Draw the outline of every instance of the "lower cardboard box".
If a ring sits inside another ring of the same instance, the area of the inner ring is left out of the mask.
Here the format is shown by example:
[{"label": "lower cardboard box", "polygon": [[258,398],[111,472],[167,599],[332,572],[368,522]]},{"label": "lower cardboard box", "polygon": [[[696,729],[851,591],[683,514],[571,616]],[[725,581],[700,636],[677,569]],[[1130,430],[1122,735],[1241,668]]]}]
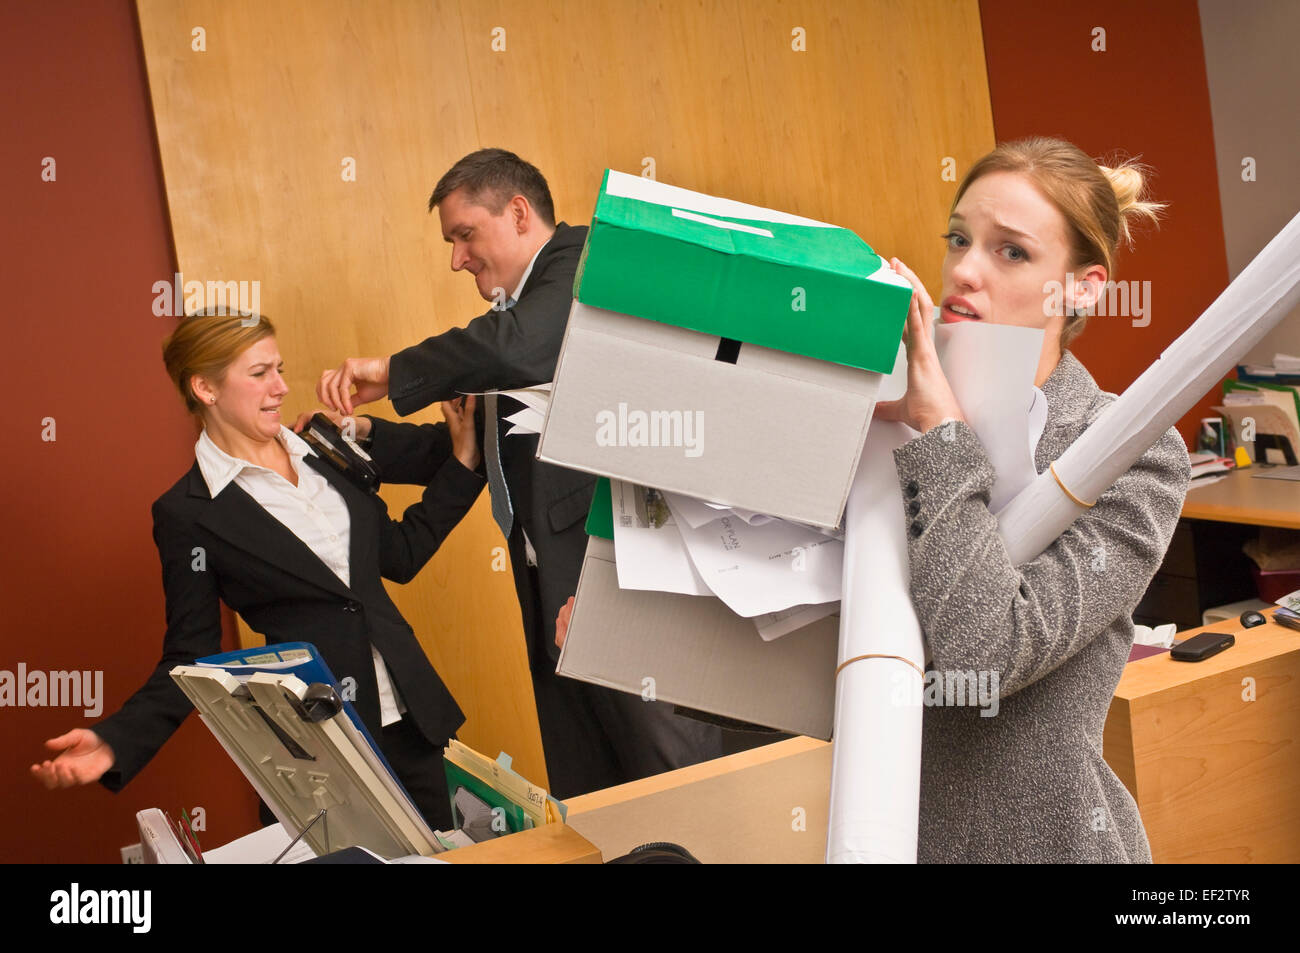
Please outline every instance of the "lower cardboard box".
[{"label": "lower cardboard box", "polygon": [[590,536],[573,612],[557,668],[557,674],[733,719],[827,740],[832,732],[839,618],[834,614],[772,641],[763,641],[752,619],[740,617],[715,597],[619,589],[613,540]]}]

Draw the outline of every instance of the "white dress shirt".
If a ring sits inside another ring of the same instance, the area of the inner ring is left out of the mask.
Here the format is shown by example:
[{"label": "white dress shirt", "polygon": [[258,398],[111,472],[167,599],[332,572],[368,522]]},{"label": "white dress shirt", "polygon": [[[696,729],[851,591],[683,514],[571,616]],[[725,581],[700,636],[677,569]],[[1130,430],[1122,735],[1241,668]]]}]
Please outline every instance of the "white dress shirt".
[{"label": "white dress shirt", "polygon": [[[532,271],[540,253],[549,243],[548,239],[534,254],[506,304],[506,308],[512,308],[517,302],[518,298]],[[537,559],[535,551],[521,523],[521,527],[526,549],[526,565],[537,567]]]},{"label": "white dress shirt", "polygon": [[[293,431],[282,425],[277,438],[287,451],[299,481],[296,487],[274,470],[233,457],[219,448],[204,429],[196,444],[195,454],[202,475],[214,499],[232,480],[312,550],[345,585],[350,587],[350,515],[343,497],[327,479],[313,468],[300,464],[303,457],[316,452]],[[399,721],[406,708],[393,683],[382,656],[372,645],[380,705],[381,725],[385,726]]]},{"label": "white dress shirt", "polygon": [[537,259],[541,252],[549,242],[549,238],[534,254],[513,291],[506,305],[507,308],[514,306],[535,265]]}]

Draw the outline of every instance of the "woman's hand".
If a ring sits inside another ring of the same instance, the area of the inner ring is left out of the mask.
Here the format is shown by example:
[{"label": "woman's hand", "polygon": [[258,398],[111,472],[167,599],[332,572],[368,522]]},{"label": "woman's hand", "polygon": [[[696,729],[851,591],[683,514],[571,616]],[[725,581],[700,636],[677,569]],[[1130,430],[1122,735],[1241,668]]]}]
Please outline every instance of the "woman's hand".
[{"label": "woman's hand", "polygon": [[48,789],[73,786],[95,782],[114,765],[115,757],[111,747],[94,732],[87,729],[74,729],[62,735],[46,741],[44,746],[52,752],[58,752],[55,758],[31,766],[30,771]]},{"label": "woman's hand", "polygon": [[575,603],[576,596],[571,596],[563,607],[559,611],[556,621],[556,629],[555,640],[557,647],[562,648],[564,644]]},{"label": "woman's hand", "polygon": [[917,276],[897,258],[891,260],[891,266],[911,283],[914,289],[904,334],[908,363],[908,384],[906,394],[899,400],[877,403],[874,419],[900,421],[923,434],[948,420],[966,420],[940,365],[932,337],[934,307],[930,296]]},{"label": "woman's hand", "polygon": [[475,428],[474,417],[477,397],[472,394],[460,399],[443,402],[441,408],[452,439],[454,456],[469,470],[477,470],[481,457]]},{"label": "woman's hand", "polygon": [[316,412],[322,413],[326,416],[347,435],[354,440],[364,440],[369,437],[372,427],[372,421],[367,417],[350,417],[329,409],[323,409],[313,412],[305,412],[298,417],[292,428],[295,433],[301,434],[304,429],[310,422]]}]

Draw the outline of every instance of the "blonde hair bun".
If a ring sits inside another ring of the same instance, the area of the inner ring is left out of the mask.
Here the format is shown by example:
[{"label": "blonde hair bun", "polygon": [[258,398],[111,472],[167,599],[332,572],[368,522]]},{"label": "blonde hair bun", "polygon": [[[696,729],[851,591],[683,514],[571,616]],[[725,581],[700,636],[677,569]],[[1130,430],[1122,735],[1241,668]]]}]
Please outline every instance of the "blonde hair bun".
[{"label": "blonde hair bun", "polygon": [[1144,168],[1135,161],[1127,161],[1114,168],[1099,164],[1099,168],[1110,184],[1116,196],[1120,218],[1121,239],[1127,246],[1132,247],[1131,222],[1137,218],[1158,225],[1160,211],[1166,208],[1168,204],[1149,201],[1145,199],[1147,174]]}]

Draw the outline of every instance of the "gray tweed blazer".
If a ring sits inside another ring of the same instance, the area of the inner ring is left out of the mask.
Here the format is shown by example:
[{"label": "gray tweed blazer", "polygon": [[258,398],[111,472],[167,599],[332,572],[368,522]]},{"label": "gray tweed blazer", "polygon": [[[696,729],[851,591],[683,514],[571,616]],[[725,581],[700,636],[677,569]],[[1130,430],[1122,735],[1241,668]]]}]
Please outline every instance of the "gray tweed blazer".
[{"label": "gray tweed blazer", "polygon": [[[912,598],[932,655],[924,717],[918,861],[923,862],[1151,862],[1150,848],[1135,801],[1102,757],[1103,724],[1133,641],[1132,611],[1160,564],[1171,539],[1189,481],[1189,456],[1178,431],[1171,429],[1044,553],[1024,565],[1012,567],[986,504],[995,473],[973,430],[960,423],[934,429],[894,451],[908,519]],[[1113,400],[1068,350],[1042,388],[1048,403],[1047,423],[1036,452],[1036,469],[1042,473]],[[989,696],[997,676],[996,708]],[[973,690],[982,677],[985,696]]]}]

